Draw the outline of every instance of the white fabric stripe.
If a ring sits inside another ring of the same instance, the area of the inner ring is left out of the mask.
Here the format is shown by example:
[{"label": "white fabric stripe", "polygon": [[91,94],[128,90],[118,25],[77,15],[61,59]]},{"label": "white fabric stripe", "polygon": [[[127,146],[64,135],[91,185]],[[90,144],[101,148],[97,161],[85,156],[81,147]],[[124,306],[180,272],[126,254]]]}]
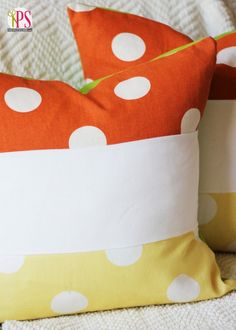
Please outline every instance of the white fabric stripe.
[{"label": "white fabric stripe", "polygon": [[236,192],[236,100],[209,100],[199,129],[200,151],[200,193],[227,193]]},{"label": "white fabric stripe", "polygon": [[0,155],[0,255],[20,255],[66,253],[99,250],[132,246],[167,239],[194,230],[197,225],[198,154],[198,144],[197,133],[187,134],[157,138],[101,147],[94,147],[75,150],[48,150],[4,153]]}]

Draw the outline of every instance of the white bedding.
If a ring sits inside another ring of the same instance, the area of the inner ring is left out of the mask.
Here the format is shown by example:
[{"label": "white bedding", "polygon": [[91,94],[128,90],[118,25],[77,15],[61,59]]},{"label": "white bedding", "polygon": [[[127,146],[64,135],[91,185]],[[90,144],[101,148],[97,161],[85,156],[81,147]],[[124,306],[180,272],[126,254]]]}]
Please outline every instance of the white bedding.
[{"label": "white bedding", "polygon": [[[68,2],[76,3],[78,1],[62,0],[0,0],[0,71],[30,77],[45,79],[60,79],[76,87],[82,86],[82,72],[76,46],[74,41],[65,9]],[[236,293],[232,293],[220,299],[192,304],[149,307],[99,313],[93,313],[76,316],[65,317],[28,322],[8,321],[3,326],[4,330],[46,329],[51,330],[96,329],[100,330],[133,329],[163,329],[193,329],[236,330]],[[164,22],[187,34],[194,39],[207,35],[216,35],[236,29],[236,0],[123,0],[88,0],[88,3],[103,6],[107,6],[124,11],[131,12]],[[33,10],[33,33],[7,33],[7,14],[8,10],[17,7],[23,7]],[[236,256],[219,255],[218,259],[225,274],[236,277]]]}]

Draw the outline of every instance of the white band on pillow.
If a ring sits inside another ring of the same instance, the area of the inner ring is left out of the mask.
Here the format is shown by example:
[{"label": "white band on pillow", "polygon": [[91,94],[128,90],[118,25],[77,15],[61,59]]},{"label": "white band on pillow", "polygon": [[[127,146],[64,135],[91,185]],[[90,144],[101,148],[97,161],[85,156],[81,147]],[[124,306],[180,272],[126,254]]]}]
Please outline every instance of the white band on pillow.
[{"label": "white band on pillow", "polygon": [[200,181],[200,193],[227,193],[236,192],[236,100],[209,100],[203,118],[200,125],[199,135],[201,155],[200,160],[201,160],[200,165],[201,172]]},{"label": "white band on pillow", "polygon": [[198,160],[198,141],[196,132],[187,134],[157,138],[99,147],[93,147],[75,150],[44,150],[4,153],[0,154],[0,255],[22,255],[68,253],[126,247],[149,243],[174,237],[195,230],[197,223]]}]

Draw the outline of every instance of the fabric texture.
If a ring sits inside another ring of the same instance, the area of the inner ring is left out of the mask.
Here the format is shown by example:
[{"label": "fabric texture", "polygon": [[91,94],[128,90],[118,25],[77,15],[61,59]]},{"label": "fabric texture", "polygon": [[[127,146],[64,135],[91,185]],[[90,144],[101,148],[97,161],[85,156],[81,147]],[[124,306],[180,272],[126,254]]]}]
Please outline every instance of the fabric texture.
[{"label": "fabric texture", "polygon": [[[208,330],[220,330],[224,329],[231,330],[236,330],[236,293],[231,293],[221,298],[197,303],[178,304],[169,306],[151,306],[139,308],[134,308],[112,311],[82,314],[83,315],[60,317],[56,318],[22,322],[20,321],[8,321],[3,324],[3,330],[62,330],[66,329],[75,330],[79,329],[88,330],[102,329],[127,330],[170,330],[174,329],[183,330],[197,330],[201,329]],[[217,259],[224,277],[232,277],[236,278],[236,256],[232,254],[218,254]]]}]

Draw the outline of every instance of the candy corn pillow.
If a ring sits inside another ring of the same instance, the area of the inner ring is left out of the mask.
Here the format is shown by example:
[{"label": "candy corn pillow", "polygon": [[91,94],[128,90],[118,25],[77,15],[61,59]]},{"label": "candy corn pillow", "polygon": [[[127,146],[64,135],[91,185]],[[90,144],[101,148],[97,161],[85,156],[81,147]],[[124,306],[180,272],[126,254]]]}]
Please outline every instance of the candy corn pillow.
[{"label": "candy corn pillow", "polygon": [[236,252],[236,43],[236,32],[220,37],[217,41],[217,64],[211,88],[210,95],[206,110],[200,129],[201,170],[200,191],[200,200],[199,219],[203,235],[211,247],[216,250]]},{"label": "candy corn pillow", "polygon": [[195,301],[218,297],[236,288],[236,282],[231,280],[222,281],[214,256],[205,243],[198,239],[197,211],[199,168],[197,127],[206,102],[215,65],[215,41],[209,38],[166,55],[85,86],[81,93],[62,82],[30,80],[4,74],[0,74],[0,183],[0,321],[11,319],[30,319],[75,313],[144,305]]},{"label": "candy corn pillow", "polygon": [[[201,173],[199,207],[199,219],[202,233],[209,245],[215,250],[236,252],[236,177],[235,173],[236,163],[235,134],[236,128],[236,74],[236,32],[216,38],[218,52],[216,69],[210,92],[210,100],[207,105],[207,109],[200,129],[201,155]],[[113,70],[117,71],[125,67],[134,65],[174,47],[174,44],[184,45],[189,39],[185,36],[165,25],[137,16],[78,4],[68,9],[69,15],[76,41],[78,45],[86,78],[94,78],[108,74]]]},{"label": "candy corn pillow", "polygon": [[78,4],[69,7],[68,11],[71,24],[79,50],[85,78],[93,80],[143,62],[153,58],[172,49],[191,42],[190,38],[164,24],[131,14]]}]

